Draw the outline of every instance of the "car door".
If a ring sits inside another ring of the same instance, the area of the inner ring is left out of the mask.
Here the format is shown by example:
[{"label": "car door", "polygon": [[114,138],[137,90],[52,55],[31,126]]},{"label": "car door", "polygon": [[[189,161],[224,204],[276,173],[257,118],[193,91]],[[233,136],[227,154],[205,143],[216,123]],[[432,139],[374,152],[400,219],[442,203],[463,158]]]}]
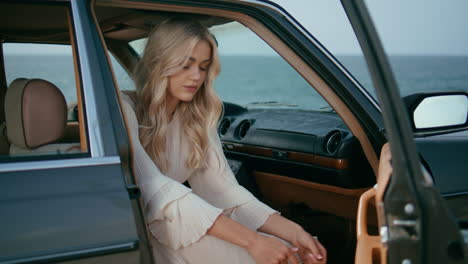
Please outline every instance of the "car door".
[{"label": "car door", "polygon": [[[123,120],[118,107],[115,90],[106,60],[91,14],[88,1],[38,1],[33,3],[2,2],[2,27],[7,29],[2,32],[2,43],[15,43],[25,42],[29,39],[36,44],[57,42],[63,46],[69,46],[71,76],[62,76],[76,91],[76,119],[67,123],[67,127],[74,131],[75,136],[71,136],[76,151],[68,152],[69,148],[58,151],[42,151],[43,146],[16,154],[8,153],[1,156],[0,173],[0,263],[47,263],[54,262],[81,263],[152,263],[139,205],[136,201],[138,190],[132,182],[128,159],[128,143]],[[51,49],[38,49],[42,60],[48,59],[49,63],[37,64],[31,76],[21,76],[34,79],[48,71],[60,71],[60,54],[48,58]],[[34,46],[28,46],[22,61],[33,59]],[[45,147],[63,147],[63,137],[58,144],[46,144]],[[16,74],[27,66],[26,61],[22,67],[10,71]],[[56,37],[49,36],[51,24]],[[14,21],[21,21],[21,27],[16,27]],[[41,34],[35,34],[34,30],[43,30]],[[7,130],[12,129],[7,121]],[[6,64],[7,70],[12,64]]]},{"label": "car door", "polygon": [[[363,246],[360,250],[367,251],[367,260],[374,259],[371,244],[376,242],[383,245],[380,249],[380,256],[377,261],[383,263],[466,263],[466,246],[463,241],[461,229],[428,176],[428,172],[423,169],[417,152],[407,114],[400,97],[394,77],[379,39],[363,1],[341,1],[355,31],[366,58],[382,109],[382,113],[392,154],[391,164],[394,170],[388,182],[378,181],[384,186],[377,186],[377,190],[382,194],[381,201],[377,200],[379,215],[380,237],[376,241],[370,242],[375,238],[363,237],[358,243],[365,244],[369,241],[367,249]],[[358,250],[356,263],[362,263],[364,255]]]}]

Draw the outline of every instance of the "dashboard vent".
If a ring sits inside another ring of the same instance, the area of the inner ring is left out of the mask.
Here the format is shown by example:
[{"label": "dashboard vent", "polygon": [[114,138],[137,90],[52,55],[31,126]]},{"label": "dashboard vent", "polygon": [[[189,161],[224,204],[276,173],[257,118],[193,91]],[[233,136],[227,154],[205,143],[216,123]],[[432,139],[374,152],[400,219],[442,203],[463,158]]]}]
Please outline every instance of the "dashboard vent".
[{"label": "dashboard vent", "polygon": [[324,143],[325,141],[324,146],[325,150],[328,154],[332,154],[336,152],[340,146],[342,142],[342,135],[340,131],[336,130],[331,132],[325,137]]},{"label": "dashboard vent", "polygon": [[237,134],[239,139],[243,139],[246,135],[251,126],[251,121],[249,120],[244,120],[239,124]]},{"label": "dashboard vent", "polygon": [[229,128],[231,124],[231,120],[228,118],[224,118],[220,123],[218,128],[218,132],[221,138],[222,137],[227,133]]}]

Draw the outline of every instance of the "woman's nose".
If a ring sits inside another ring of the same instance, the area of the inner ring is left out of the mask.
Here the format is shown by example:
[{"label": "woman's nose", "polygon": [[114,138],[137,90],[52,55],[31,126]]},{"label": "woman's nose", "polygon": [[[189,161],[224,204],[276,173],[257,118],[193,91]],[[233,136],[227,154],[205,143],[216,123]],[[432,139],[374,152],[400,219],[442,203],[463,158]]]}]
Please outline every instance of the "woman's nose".
[{"label": "woman's nose", "polygon": [[190,77],[193,80],[199,80],[201,76],[200,70],[197,68],[196,68],[192,70]]}]

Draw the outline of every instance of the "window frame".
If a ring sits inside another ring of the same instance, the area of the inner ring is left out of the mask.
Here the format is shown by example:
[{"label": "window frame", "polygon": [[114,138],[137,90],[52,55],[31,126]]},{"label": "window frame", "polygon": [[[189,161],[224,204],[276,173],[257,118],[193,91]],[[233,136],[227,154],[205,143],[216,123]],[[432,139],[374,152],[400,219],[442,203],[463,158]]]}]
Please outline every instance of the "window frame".
[{"label": "window frame", "polygon": [[[17,155],[13,156],[9,155],[4,155],[0,156],[0,171],[13,171],[15,166],[17,168],[18,165],[12,166],[3,166],[3,164],[22,162],[27,162],[23,168],[32,169],[41,168],[40,163],[48,161],[57,161],[61,164],[63,160],[77,159],[81,160],[90,156],[90,153],[88,145],[89,140],[87,130],[87,124],[85,116],[84,103],[82,94],[83,92],[81,74],[78,68],[79,63],[77,46],[76,43],[76,33],[74,29],[71,11],[71,6],[68,4],[65,5],[61,4],[66,13],[68,29],[68,33],[71,43],[41,41],[19,42],[1,42],[2,68],[2,78],[7,86],[4,55],[3,44],[42,44],[47,45],[49,44],[70,45],[71,51],[74,75],[75,91],[77,100],[78,114],[78,120],[83,120],[75,123],[79,126],[80,146],[81,153],[69,153],[51,154],[49,153],[29,155]],[[44,164],[44,168],[49,168],[50,164]],[[67,124],[76,125],[67,120]],[[81,161],[72,162],[73,163],[81,164]],[[38,5],[45,5],[42,3],[38,3]],[[58,163],[57,167],[62,167]],[[30,164],[31,162],[36,164]]]}]

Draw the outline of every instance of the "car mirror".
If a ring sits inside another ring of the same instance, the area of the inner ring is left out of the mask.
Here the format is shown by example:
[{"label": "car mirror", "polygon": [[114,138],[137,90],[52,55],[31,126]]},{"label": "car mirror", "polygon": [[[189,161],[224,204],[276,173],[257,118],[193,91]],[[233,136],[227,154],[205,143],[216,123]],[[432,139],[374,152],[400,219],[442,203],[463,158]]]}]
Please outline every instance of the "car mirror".
[{"label": "car mirror", "polygon": [[424,129],[440,127],[457,126],[465,124],[467,120],[468,110],[468,97],[464,95],[442,95],[440,96],[434,96],[423,99],[415,109],[413,115],[414,124],[417,129]]},{"label": "car mirror", "polygon": [[441,132],[448,129],[455,128],[462,128],[468,126],[468,95],[464,92],[447,92],[443,93],[431,93],[417,94],[409,96],[404,99],[409,111],[410,118],[412,122],[413,128],[416,132],[430,131],[434,132],[439,131]]}]

